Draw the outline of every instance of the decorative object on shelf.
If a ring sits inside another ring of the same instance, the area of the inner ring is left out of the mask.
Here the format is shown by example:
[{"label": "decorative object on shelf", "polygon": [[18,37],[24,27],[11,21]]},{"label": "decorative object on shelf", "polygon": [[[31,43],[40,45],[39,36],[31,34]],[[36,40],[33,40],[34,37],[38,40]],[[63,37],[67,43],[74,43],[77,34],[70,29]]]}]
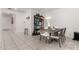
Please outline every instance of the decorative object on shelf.
[{"label": "decorative object on shelf", "polygon": [[44,29],[44,17],[38,13],[35,15],[34,16],[34,28],[33,35],[39,35],[40,34],[40,30]]}]

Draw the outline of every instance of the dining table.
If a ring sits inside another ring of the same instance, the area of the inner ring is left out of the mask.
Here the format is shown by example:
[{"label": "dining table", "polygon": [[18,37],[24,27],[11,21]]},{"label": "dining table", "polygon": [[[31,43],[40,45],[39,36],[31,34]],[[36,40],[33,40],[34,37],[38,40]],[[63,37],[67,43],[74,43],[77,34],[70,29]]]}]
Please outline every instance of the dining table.
[{"label": "dining table", "polygon": [[43,31],[48,32],[51,36],[51,34],[60,32],[62,28],[57,28],[53,29],[46,29]]},{"label": "dining table", "polygon": [[[52,35],[50,34],[55,34],[55,32],[57,36],[58,32],[60,32],[62,28],[56,28],[54,29],[47,29],[41,30],[41,32],[45,35],[42,37],[48,38],[49,37]],[[46,31],[49,35],[44,34],[44,33],[46,33]],[[41,36],[40,34],[40,40],[41,38],[42,34]],[[49,40],[49,41],[52,39],[49,38]],[[47,40],[48,40],[48,39],[45,39]]]}]

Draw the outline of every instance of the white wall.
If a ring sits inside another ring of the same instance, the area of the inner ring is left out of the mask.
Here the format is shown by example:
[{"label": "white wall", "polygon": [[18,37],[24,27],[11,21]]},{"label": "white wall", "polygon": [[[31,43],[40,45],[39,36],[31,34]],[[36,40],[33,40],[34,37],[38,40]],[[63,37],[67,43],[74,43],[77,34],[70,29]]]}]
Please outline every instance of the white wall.
[{"label": "white wall", "polygon": [[16,12],[16,19],[15,17],[16,21],[15,20],[16,24],[16,33],[23,32],[24,30],[24,18],[25,20],[24,15],[23,13]]},{"label": "white wall", "polygon": [[[16,12],[16,32],[19,33],[24,33],[24,29],[27,28],[28,28],[29,35],[31,35],[31,29],[32,31],[31,27],[32,25],[31,24],[31,9],[29,8],[25,8],[25,11],[23,12]],[[25,18],[28,17],[29,15],[30,19],[28,20]]]},{"label": "white wall", "polygon": [[2,29],[2,20],[1,11],[1,7],[0,9],[0,32]]},{"label": "white wall", "polygon": [[[25,28],[28,28],[28,34],[31,35],[32,35],[32,25],[33,27],[31,20],[32,22],[31,13],[31,8],[27,8],[26,10],[25,19],[26,23],[25,21]],[[26,19],[26,17],[30,17],[30,19]]]},{"label": "white wall", "polygon": [[45,12],[45,15],[48,16],[52,17],[51,21],[50,19],[50,23],[52,26],[61,27],[66,27],[67,29],[66,34],[68,37],[72,37],[73,39],[73,35],[74,31],[75,31],[79,32],[79,8],[61,8],[57,9],[53,10],[53,9],[50,11]]},{"label": "white wall", "polygon": [[0,32],[1,30],[1,9],[0,11]]}]

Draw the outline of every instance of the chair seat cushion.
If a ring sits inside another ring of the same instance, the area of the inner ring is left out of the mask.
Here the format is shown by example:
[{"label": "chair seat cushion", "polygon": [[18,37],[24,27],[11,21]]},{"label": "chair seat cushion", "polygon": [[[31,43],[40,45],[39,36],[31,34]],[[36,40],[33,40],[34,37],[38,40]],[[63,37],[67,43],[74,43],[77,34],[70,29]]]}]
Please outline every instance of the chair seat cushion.
[{"label": "chair seat cushion", "polygon": [[49,36],[49,34],[50,33],[46,32],[39,35],[45,36]]},{"label": "chair seat cushion", "polygon": [[58,39],[60,38],[57,36],[51,36],[51,38]]},{"label": "chair seat cushion", "polygon": [[42,36],[49,36],[49,34],[44,33],[42,34],[40,35]]}]

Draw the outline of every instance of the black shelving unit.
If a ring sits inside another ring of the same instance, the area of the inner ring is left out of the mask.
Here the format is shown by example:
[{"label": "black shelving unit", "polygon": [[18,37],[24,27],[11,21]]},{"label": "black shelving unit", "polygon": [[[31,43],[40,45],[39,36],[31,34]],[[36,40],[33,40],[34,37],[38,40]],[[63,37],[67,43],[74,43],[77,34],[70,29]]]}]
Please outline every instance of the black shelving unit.
[{"label": "black shelving unit", "polygon": [[43,29],[44,29],[44,17],[39,14],[35,14],[37,15],[34,15],[34,28],[33,35],[39,35],[40,34],[40,30]]}]

